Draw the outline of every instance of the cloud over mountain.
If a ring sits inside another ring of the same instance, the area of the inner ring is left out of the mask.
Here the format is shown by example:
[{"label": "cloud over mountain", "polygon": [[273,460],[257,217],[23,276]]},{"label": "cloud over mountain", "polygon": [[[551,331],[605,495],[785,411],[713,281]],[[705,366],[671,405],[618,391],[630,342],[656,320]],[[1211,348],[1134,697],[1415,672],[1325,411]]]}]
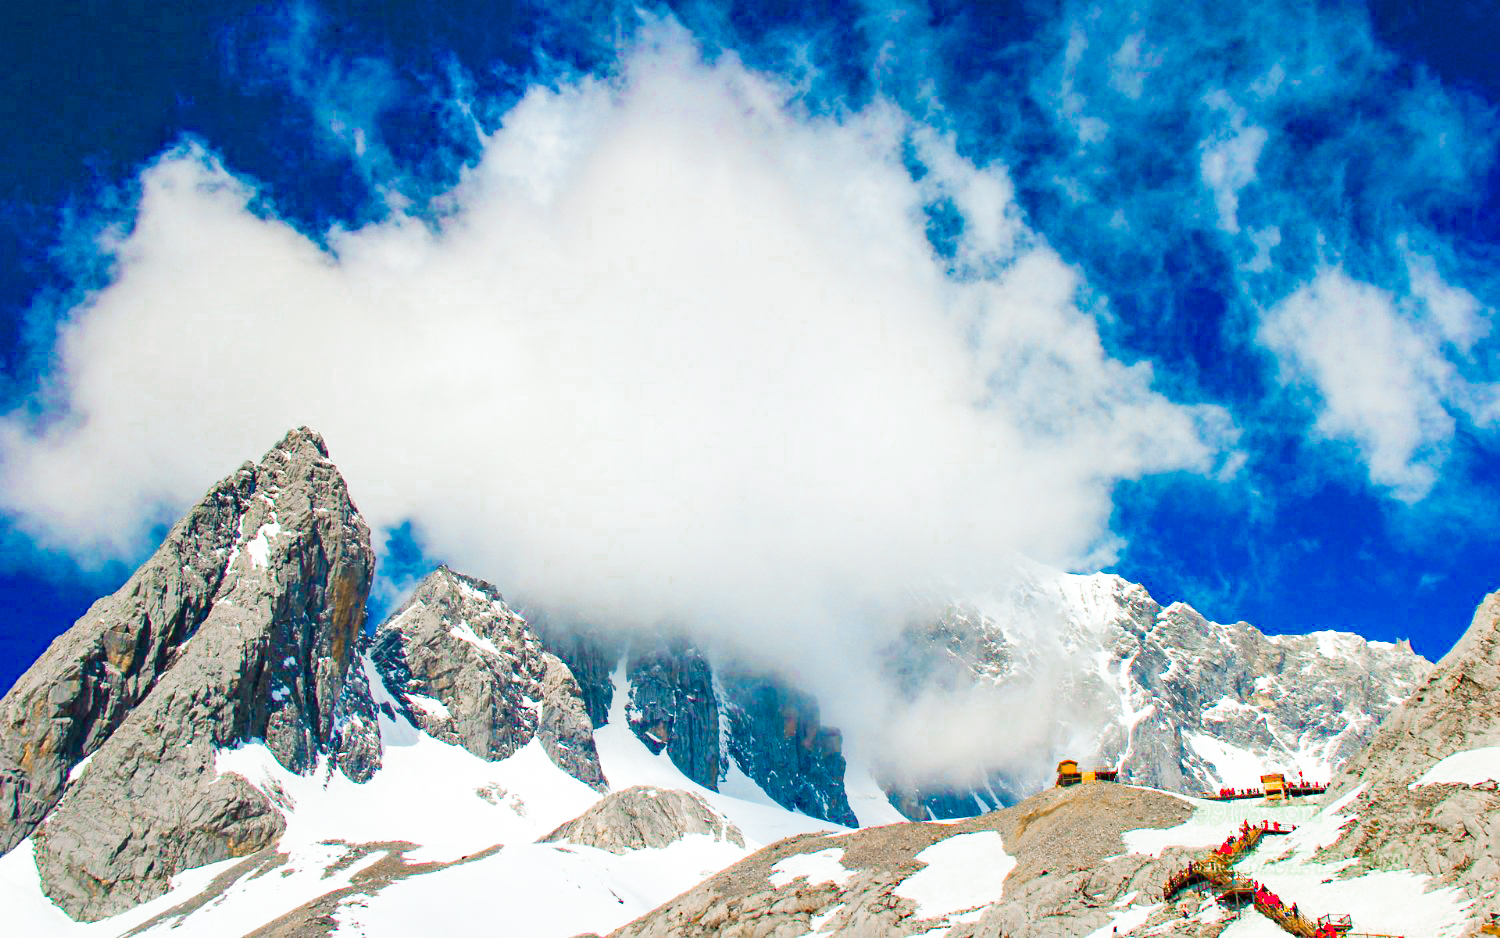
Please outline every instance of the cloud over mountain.
[{"label": "cloud over mountain", "polygon": [[[34,427],[15,414],[4,423],[4,500],[40,538],[81,550],[134,551],[149,521],[291,424],[322,428],[366,513],[381,526],[411,519],[431,548],[528,594],[656,617],[760,622],[774,608],[790,619],[892,600],[940,578],[985,578],[1014,551],[1068,565],[1096,561],[1109,548],[1110,485],[1150,471],[1210,468],[1227,425],[1215,408],[1178,406],[1153,391],[1150,366],[1118,362],[1103,351],[1092,318],[1078,308],[1079,276],[1018,218],[1003,167],[978,165],[885,100],[837,117],[807,114],[789,87],[726,56],[707,64],[685,31],[667,23],[646,34],[613,81],[590,78],[532,90],[507,113],[434,222],[398,212],[382,223],[328,232],[326,250],[285,224],[208,152],[190,143],[144,172],[138,212],[111,244],[117,275],[62,327],[51,391],[67,416]],[[927,242],[925,206],[940,199],[972,222],[957,239],[957,273]]]}]

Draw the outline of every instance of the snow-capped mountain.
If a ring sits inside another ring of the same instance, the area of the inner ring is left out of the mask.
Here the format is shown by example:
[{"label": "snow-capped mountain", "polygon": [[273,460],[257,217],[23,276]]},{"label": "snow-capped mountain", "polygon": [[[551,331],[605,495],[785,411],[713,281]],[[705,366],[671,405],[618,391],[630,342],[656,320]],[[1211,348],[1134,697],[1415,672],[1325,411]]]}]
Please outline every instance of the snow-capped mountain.
[{"label": "snow-capped mountain", "polygon": [[[1052,700],[1052,708],[1041,713],[1054,754],[1119,768],[1122,780],[1192,794],[1258,786],[1261,773],[1278,771],[1323,783],[1368,741],[1381,719],[1413,690],[1431,666],[1405,643],[1372,642],[1350,633],[1326,631],[1304,635],[1268,636],[1244,621],[1229,625],[1209,621],[1183,602],[1161,607],[1143,587],[1108,574],[1072,575],[1023,566],[1007,589],[996,596],[953,605],[933,623],[910,628],[887,656],[901,683],[915,697],[926,687],[971,684],[1025,688],[1022,698]],[[956,792],[904,791],[903,809],[910,817],[956,817],[974,814],[976,797],[982,809],[1010,804],[1047,783],[1052,763],[1037,757],[1028,765],[1002,767],[981,786]]]},{"label": "snow-capped mountain", "polygon": [[[822,724],[817,694],[679,637],[627,638],[569,630],[517,614],[490,583],[442,567],[370,635],[361,629],[374,565],[368,532],[319,436],[301,429],[212,489],[120,591],[97,602],[0,700],[0,897],[25,935],[396,935],[467,931],[503,906],[512,933],[542,936],[614,930],[694,887],[804,890],[812,874],[875,889],[874,907],[844,891],[796,905],[797,924],[895,934],[988,921],[1006,875],[947,894],[935,871],[972,863],[1061,870],[1023,850],[1027,819],[1065,795],[1044,791],[1056,753],[1118,761],[1127,779],[1174,789],[1250,784],[1262,766],[1325,774],[1345,761],[1428,666],[1407,649],[1334,633],[1268,638],[1249,626],[1208,623],[1186,606],[1159,607],[1142,588],[1111,576],[1069,576],[1031,568],[994,597],[954,604],[885,651],[894,685],[915,696],[935,686],[975,686],[1065,702],[1043,714],[1019,713],[1055,750],[964,790],[923,790],[846,754],[839,729]],[[1221,807],[1162,793],[1121,808],[1120,831],[1096,837],[1100,857],[1117,855],[1122,832],[1183,823],[1188,846]],[[913,815],[971,816],[1014,802],[1017,806],[958,827],[907,825],[851,834]],[[1117,878],[1109,902],[1121,902],[1159,869],[1143,860]],[[759,880],[704,878],[742,861],[766,874]],[[1025,893],[1044,919],[1053,881]],[[805,860],[788,844],[757,854],[788,836],[819,847]],[[661,923],[632,933],[677,934]]]}]

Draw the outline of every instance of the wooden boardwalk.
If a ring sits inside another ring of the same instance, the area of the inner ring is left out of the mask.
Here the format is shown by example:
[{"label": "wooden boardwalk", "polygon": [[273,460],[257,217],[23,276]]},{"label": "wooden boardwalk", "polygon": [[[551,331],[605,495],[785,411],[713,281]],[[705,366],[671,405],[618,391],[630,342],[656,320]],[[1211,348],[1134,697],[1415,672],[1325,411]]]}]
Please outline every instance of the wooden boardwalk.
[{"label": "wooden boardwalk", "polygon": [[1242,824],[1240,832],[1209,852],[1196,856],[1185,868],[1169,876],[1163,890],[1163,901],[1168,901],[1185,890],[1201,884],[1212,885],[1225,901],[1250,901],[1258,912],[1287,933],[1302,938],[1401,938],[1401,936],[1369,936],[1351,931],[1347,916],[1341,916],[1336,924],[1329,915],[1320,921],[1314,921],[1305,915],[1295,903],[1289,905],[1263,885],[1234,873],[1232,867],[1256,848],[1267,833],[1291,833],[1287,830]]}]

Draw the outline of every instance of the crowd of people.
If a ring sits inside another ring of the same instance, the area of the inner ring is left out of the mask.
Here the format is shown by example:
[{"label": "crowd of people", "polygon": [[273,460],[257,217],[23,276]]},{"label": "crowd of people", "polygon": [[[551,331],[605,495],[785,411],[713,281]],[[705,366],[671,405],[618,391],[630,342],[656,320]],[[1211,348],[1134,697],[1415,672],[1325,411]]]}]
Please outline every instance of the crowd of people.
[{"label": "crowd of people", "polygon": [[1227,787],[1221,787],[1218,791],[1218,797],[1227,799],[1234,798],[1245,798],[1260,797],[1265,794],[1261,789],[1245,788],[1238,789]]},{"label": "crowd of people", "polygon": [[[1294,797],[1320,793],[1326,791],[1327,785],[1306,780],[1302,773],[1298,771],[1295,780],[1287,780],[1284,790],[1287,795]],[[1216,798],[1224,800],[1263,797],[1267,794],[1262,788],[1254,787],[1239,788],[1227,786],[1218,788]]]}]

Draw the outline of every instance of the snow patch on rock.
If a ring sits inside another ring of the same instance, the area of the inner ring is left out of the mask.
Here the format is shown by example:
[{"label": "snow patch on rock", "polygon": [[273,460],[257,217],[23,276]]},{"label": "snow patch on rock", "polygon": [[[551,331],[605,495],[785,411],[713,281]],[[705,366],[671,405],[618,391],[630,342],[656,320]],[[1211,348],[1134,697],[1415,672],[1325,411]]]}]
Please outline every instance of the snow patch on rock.
[{"label": "snow patch on rock", "polygon": [[1017,860],[1005,850],[1001,834],[992,830],[954,836],[938,842],[916,854],[916,859],[928,864],[925,868],[908,877],[893,890],[893,894],[916,902],[918,918],[940,918],[986,906],[1001,899],[1004,881],[1017,864]]},{"label": "snow patch on rock", "polygon": [[1441,784],[1460,784],[1472,786],[1500,780],[1500,745],[1461,751],[1448,756],[1437,762],[1409,787],[1413,789],[1419,786]]},{"label": "snow patch on rock", "polygon": [[466,621],[461,621],[451,627],[449,634],[471,644],[488,653],[498,655],[501,651],[491,640],[479,636]]},{"label": "snow patch on rock", "polygon": [[829,848],[803,854],[794,854],[776,862],[768,879],[772,887],[780,889],[799,879],[805,879],[809,886],[830,883],[843,887],[854,877],[854,872],[844,867],[841,861],[844,851],[840,848]]}]

